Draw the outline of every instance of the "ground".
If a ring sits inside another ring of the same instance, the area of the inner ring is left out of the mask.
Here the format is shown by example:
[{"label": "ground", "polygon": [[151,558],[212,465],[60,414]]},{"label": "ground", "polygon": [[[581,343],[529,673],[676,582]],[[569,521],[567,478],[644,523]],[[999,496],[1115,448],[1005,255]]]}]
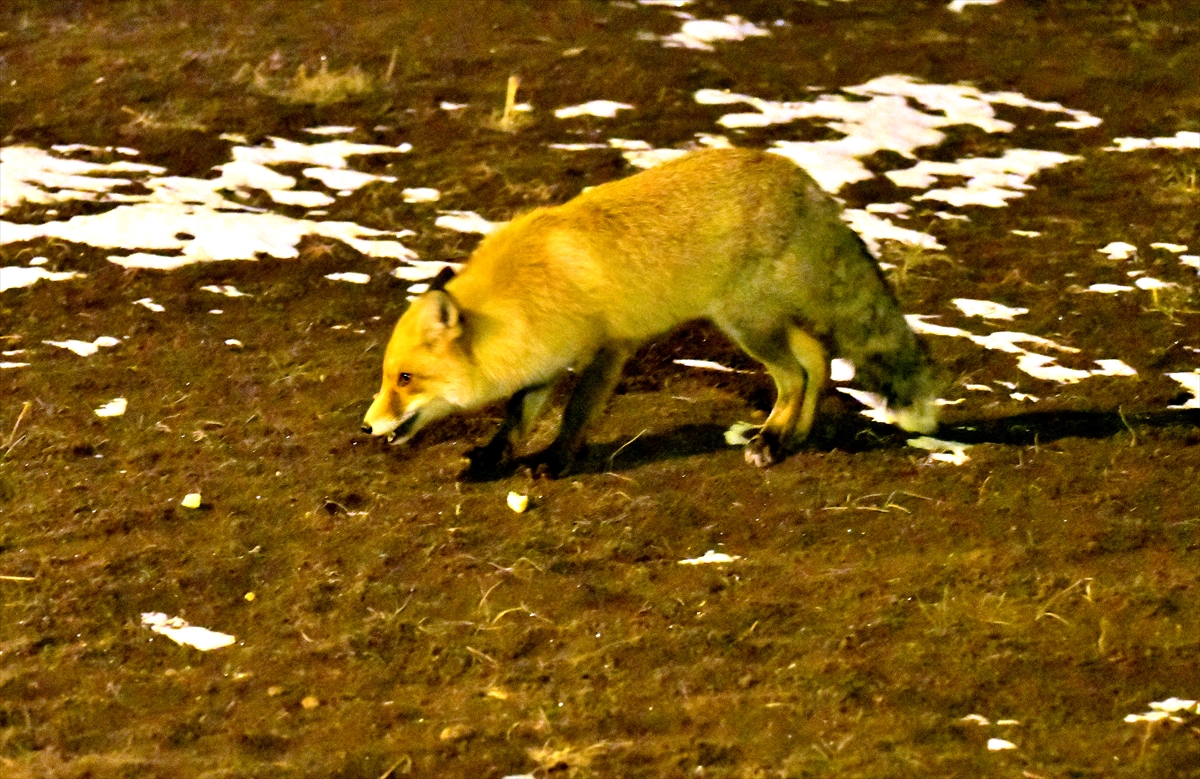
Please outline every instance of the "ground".
[{"label": "ground", "polygon": [[[1198,150],[1105,151],[1118,137],[1163,138],[1200,129],[1200,4],[1017,0],[950,11],[944,2],[697,2],[682,10],[708,20],[735,13],[769,33],[692,50],[662,45],[682,24],[671,8],[612,2],[8,2],[0,13],[0,134],[4,147],[98,146],[59,155],[106,165],[125,158],[203,180],[230,157],[229,133],[257,146],[274,137],[311,142],[309,126],[346,125],[354,142],[413,146],[411,153],[352,157],[355,170],[392,176],[338,197],[321,218],[416,234],[400,239],[423,260],[465,261],[477,237],[435,227],[439,210],[474,210],[496,221],[634,171],[619,149],[565,152],[548,143],[643,139],[652,147],[681,148],[701,133],[725,132],[738,146],[838,137],[817,121],[728,132],[714,122],[731,109],[697,103],[699,88],[798,102],[892,74],[1058,103],[1103,123],[1063,130],[1040,108],[999,106],[1007,134],[958,125],[918,159],[952,161],[1030,145],[1079,157],[1039,172],[1005,208],[966,206],[939,220],[944,203],[915,200],[903,226],[936,236],[941,251],[884,241],[880,249],[904,309],[971,332],[1021,330],[1079,350],[1052,354],[1079,372],[1113,358],[1138,372],[1059,383],[1016,370],[1016,356],[958,337],[924,336],[948,379],[941,439],[972,444],[962,465],[933,459],[896,429],[864,419],[855,400],[830,391],[809,445],[773,469],[753,469],[722,435],[735,420],[760,421],[773,400],[769,378],[708,326],[694,325],[644,348],[632,362],[575,475],[552,481],[521,471],[495,482],[460,483],[465,453],[500,421],[499,407],[447,420],[400,448],[359,433],[391,324],[407,304],[397,259],[367,256],[339,239],[304,236],[295,257],[191,264],[172,270],[127,269],[107,259],[122,250],[53,237],[0,241],[0,264],[88,274],[0,292],[0,334],[10,367],[0,371],[0,776],[9,777],[865,777],[1200,777],[1200,711],[1129,723],[1153,702],[1200,697],[1200,417],[1182,379],[1200,363],[1197,275],[1161,244],[1200,245]],[[64,199],[7,206],[1,231],[111,211],[113,200]],[[235,637],[211,652],[177,644],[142,624],[155,611]],[[296,68],[321,71],[359,70],[361,88],[323,100],[297,95]],[[851,209],[908,196],[879,175],[837,192]],[[954,313],[958,297],[1029,308],[1013,322],[988,324]],[[551,109],[603,98],[634,105],[613,118],[556,119]],[[86,358],[45,343],[106,335],[121,342]],[[248,187],[243,203],[299,219],[312,214]],[[1083,288],[1146,277],[1175,286],[1107,295]],[[534,110],[501,120],[509,75]],[[872,174],[916,163],[886,150],[863,159]],[[400,187],[439,188],[436,205],[405,202]],[[1110,260],[1096,250],[1116,240],[1138,247],[1132,260]],[[674,359],[709,359],[742,372],[695,370]],[[199,288],[234,284],[247,298],[221,298]],[[93,413],[118,396],[129,404],[122,417]],[[346,270],[371,276],[363,286],[324,278]],[[524,514],[507,507],[510,491],[530,496]],[[735,560],[683,565],[711,550]],[[554,434],[548,417],[529,450]]]}]

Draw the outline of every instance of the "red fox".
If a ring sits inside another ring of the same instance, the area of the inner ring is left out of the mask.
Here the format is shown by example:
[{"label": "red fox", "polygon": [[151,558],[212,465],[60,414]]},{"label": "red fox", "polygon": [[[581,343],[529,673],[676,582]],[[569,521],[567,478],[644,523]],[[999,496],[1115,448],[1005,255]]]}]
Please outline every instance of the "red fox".
[{"label": "red fox", "polygon": [[853,361],[858,383],[886,397],[898,424],[907,431],[932,432],[936,426],[935,367],[904,317],[877,264],[860,239],[840,218],[840,207],[801,168],[780,155],[742,148],[697,151],[627,178],[597,186],[565,204],[533,210],[485,238],[457,276],[443,275],[400,316],[384,354],[382,386],[364,417],[363,431],[402,444],[433,420],[509,398],[506,415],[493,439],[471,453],[467,476],[496,473],[538,415],[557,382],[570,370],[579,373],[555,440],[537,459],[553,476],[568,472],[590,421],[599,414],[619,380],[624,362],[641,344],[690,320],[709,319],[768,370],[776,384],[777,400],[767,420],[745,447],[746,461],[763,468],[777,462],[808,436],[832,356]]}]

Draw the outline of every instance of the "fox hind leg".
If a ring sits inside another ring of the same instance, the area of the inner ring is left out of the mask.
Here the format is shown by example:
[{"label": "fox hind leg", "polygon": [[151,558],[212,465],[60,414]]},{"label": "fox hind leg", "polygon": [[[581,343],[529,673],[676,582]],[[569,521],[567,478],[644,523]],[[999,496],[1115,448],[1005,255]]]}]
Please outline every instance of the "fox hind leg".
[{"label": "fox hind leg", "polygon": [[749,355],[765,365],[776,385],[777,397],[771,413],[759,432],[746,446],[745,455],[747,462],[760,467],[767,467],[783,459],[788,451],[807,437],[812,425],[818,400],[828,374],[828,355],[820,342],[795,325],[790,323],[765,335],[734,326],[723,328]]},{"label": "fox hind leg", "polygon": [[801,365],[805,374],[805,379],[800,417],[792,436],[793,440],[798,443],[806,438],[811,430],[820,395],[828,378],[829,368],[829,356],[824,346],[815,338],[795,325],[789,325],[787,331],[789,347],[793,355]]}]

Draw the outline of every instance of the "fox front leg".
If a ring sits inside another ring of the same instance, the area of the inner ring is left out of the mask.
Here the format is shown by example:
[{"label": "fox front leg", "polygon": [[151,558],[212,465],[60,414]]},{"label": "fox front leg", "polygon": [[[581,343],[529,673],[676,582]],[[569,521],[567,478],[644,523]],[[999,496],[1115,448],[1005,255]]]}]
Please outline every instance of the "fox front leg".
[{"label": "fox front leg", "polygon": [[584,441],[587,426],[602,412],[609,397],[620,380],[624,364],[634,351],[634,345],[618,341],[602,347],[580,374],[565,409],[558,434],[550,446],[536,458],[539,462],[536,470],[538,474],[557,478],[569,472]]},{"label": "fox front leg", "polygon": [[498,430],[487,444],[475,448],[466,454],[470,464],[461,477],[470,481],[495,479],[501,475],[505,466],[511,462],[512,452],[517,441],[527,434],[543,408],[556,382],[552,380],[544,384],[525,388],[514,394],[507,403],[505,416]]}]

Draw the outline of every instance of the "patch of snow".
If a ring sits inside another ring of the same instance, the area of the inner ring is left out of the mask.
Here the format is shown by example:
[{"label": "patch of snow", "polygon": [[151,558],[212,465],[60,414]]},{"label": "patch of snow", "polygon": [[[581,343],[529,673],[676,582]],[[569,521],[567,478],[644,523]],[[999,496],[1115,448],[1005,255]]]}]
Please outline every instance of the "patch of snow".
[{"label": "patch of snow", "polygon": [[[868,100],[852,100],[840,94],[822,94],[812,101],[771,101],[721,90],[703,89],[695,93],[696,102],[708,105],[746,104],[755,109],[755,113],[732,113],[721,117],[717,123],[730,128],[760,127],[803,119],[823,119],[828,127],[846,136],[841,139],[809,142],[776,141],[773,149],[800,164],[828,191],[835,192],[846,184],[869,179],[875,176],[859,160],[887,148],[913,160],[918,148],[938,145],[946,138],[940,128],[968,124],[990,133],[1011,131],[1015,126],[995,117],[994,105],[1004,104],[1069,115],[1071,120],[1055,124],[1074,127],[1093,126],[1101,121],[1086,112],[1066,108],[1057,103],[1035,101],[1013,92],[986,93],[968,85],[929,84],[904,75],[888,75],[842,91]],[[997,202],[1019,197],[1026,178],[1040,170],[1075,159],[1067,155],[1033,150],[1010,150],[1003,158],[970,158],[954,163],[942,163],[935,175],[969,175],[976,179],[971,192],[945,195],[952,200]],[[926,167],[922,172],[935,176],[934,169]],[[987,190],[990,184],[998,193]]]},{"label": "patch of snow", "polygon": [[1169,406],[1167,407],[1173,410],[1200,409],[1200,369],[1196,369],[1189,373],[1185,372],[1171,373],[1165,375],[1182,385],[1185,390],[1193,396],[1182,404]]},{"label": "patch of snow", "polygon": [[[317,167],[309,167],[302,170],[304,175],[320,181],[328,188],[341,192],[357,190],[368,184],[383,181],[381,182],[393,183],[397,181],[396,177],[371,174],[343,168]],[[327,205],[330,203],[322,203],[321,205]]]},{"label": "patch of snow", "polygon": [[936,462],[943,462],[955,465],[963,465],[970,459],[966,452],[970,445],[950,441],[946,441],[927,436],[923,436],[907,440],[907,445],[930,452],[929,459]]},{"label": "patch of snow", "polygon": [[435,219],[435,226],[463,233],[475,233],[485,235],[489,234],[505,224],[504,222],[492,222],[472,211],[444,211]]},{"label": "patch of snow", "polygon": [[1101,367],[1097,370],[1082,370],[1069,368],[1059,365],[1054,357],[1032,351],[1019,344],[1026,344],[1070,354],[1079,353],[1079,349],[1062,345],[1043,337],[1020,332],[1002,331],[980,336],[960,328],[945,326],[927,321],[931,315],[907,315],[906,319],[915,332],[920,334],[964,338],[987,349],[1018,355],[1017,368],[1033,377],[1062,384],[1073,384],[1092,376],[1126,376],[1135,374],[1124,371],[1134,371],[1119,360],[1095,360]]},{"label": "patch of snow", "polygon": [[233,298],[244,297],[248,297],[247,293],[243,293],[233,285],[224,284],[222,285],[207,285],[200,287],[201,290]]},{"label": "patch of snow", "polygon": [[961,14],[964,9],[969,6],[981,5],[986,6],[999,4],[1000,0],[952,0],[947,7],[949,11]]},{"label": "patch of snow", "polygon": [[134,305],[140,305],[147,309],[156,313],[161,313],[165,311],[165,307],[155,302],[150,298],[143,298],[138,300],[134,301]]},{"label": "patch of snow", "polygon": [[555,150],[575,152],[593,150],[608,149],[612,147],[608,144],[598,143],[550,143],[547,147]]},{"label": "patch of snow", "polygon": [[1008,149],[999,158],[983,157],[965,158],[949,163],[923,160],[908,169],[888,171],[885,175],[896,184],[903,187],[926,188],[932,185],[938,176],[965,176],[969,180],[962,186],[944,189],[932,189],[916,197],[915,200],[936,200],[954,206],[977,205],[996,208],[1005,206],[1009,200],[1022,197],[1024,192],[1034,188],[1027,183],[1028,178],[1041,171],[1080,159],[1080,157],[1051,151],[1027,149]]},{"label": "patch of snow", "polygon": [[634,106],[624,103],[607,100],[595,100],[578,105],[560,108],[554,111],[555,117],[561,119],[574,118],[582,116],[590,116],[604,118],[614,118],[619,110],[632,110]]},{"label": "patch of snow", "polygon": [[749,37],[769,36],[769,31],[759,27],[737,15],[725,15],[724,20],[690,19],[684,22],[679,32],[664,36],[660,40],[664,46],[706,51],[715,51],[714,42],[742,41]]},{"label": "patch of snow", "polygon": [[1011,320],[1016,316],[1028,313],[1028,309],[1022,308],[1013,308],[991,301],[956,298],[951,301],[964,315],[989,319]]},{"label": "patch of snow", "polygon": [[846,209],[843,213],[843,218],[860,236],[873,253],[878,253],[880,241],[889,240],[930,250],[942,250],[947,248],[933,236],[926,233],[901,227],[888,220],[862,209]]},{"label": "patch of snow", "polygon": [[730,555],[723,553],[719,553],[714,550],[709,550],[699,557],[680,560],[678,564],[691,565],[731,563],[742,558],[737,555]]},{"label": "patch of snow", "polygon": [[427,203],[439,201],[441,195],[440,191],[434,188],[406,188],[402,190],[403,201],[407,203]]},{"label": "patch of snow", "polygon": [[40,280],[55,281],[61,281],[85,277],[86,274],[68,271],[60,272],[52,272],[40,267],[12,266],[0,267],[0,292],[16,288],[28,287]]},{"label": "patch of snow", "polygon": [[830,361],[829,380],[836,383],[846,382],[852,380],[856,374],[856,369],[853,363],[849,360],[842,358],[836,358]]},{"label": "patch of snow", "polygon": [[371,276],[365,273],[349,272],[340,272],[336,273],[326,274],[324,277],[329,280],[346,282],[358,284],[365,284],[369,283]]},{"label": "patch of snow", "polygon": [[1171,288],[1179,286],[1171,282],[1165,282],[1155,278],[1147,276],[1141,276],[1134,281],[1134,285],[1140,289],[1151,291]]},{"label": "patch of snow", "polygon": [[905,215],[912,210],[912,206],[906,203],[900,202],[892,203],[871,203],[866,205],[865,210],[871,213],[881,213],[888,214],[902,218],[907,218]]},{"label": "patch of snow", "polygon": [[234,636],[209,630],[205,628],[191,626],[180,617],[169,617],[163,613],[148,613],[141,614],[142,625],[148,627],[154,632],[165,636],[180,645],[191,646],[202,651],[208,651],[233,644],[236,640]]},{"label": "patch of snow", "polygon": [[73,339],[65,341],[44,341],[44,343],[71,351],[79,356],[88,357],[97,353],[100,348],[110,348],[119,344],[121,340],[108,336],[101,336],[90,342]]},{"label": "patch of snow", "polygon": [[1035,378],[1062,384],[1073,384],[1092,376],[1092,371],[1067,368],[1058,364],[1055,358],[1045,355],[1033,353],[1025,353],[1020,355],[1017,362],[1017,368]]},{"label": "patch of snow", "polygon": [[278,190],[267,190],[273,201],[282,205],[289,205],[298,206],[310,209],[329,205],[335,202],[335,198],[320,192],[303,190],[277,189]]},{"label": "patch of snow", "polygon": [[422,281],[434,278],[444,267],[450,267],[457,271],[462,267],[461,263],[456,263],[436,261],[409,260],[408,264],[397,267],[389,274],[396,278],[405,281]]},{"label": "patch of snow", "polygon": [[127,409],[127,400],[122,397],[118,397],[94,410],[94,414],[99,417],[114,417],[123,415]]},{"label": "patch of snow", "polygon": [[[1,212],[21,202],[47,203],[77,198],[122,204],[108,212],[37,224],[0,223],[0,244],[45,237],[134,252],[109,258],[124,267],[168,270],[195,262],[253,258],[260,253],[281,258],[298,256],[297,244],[304,235],[320,235],[341,240],[368,256],[403,258],[414,255],[396,239],[412,233],[378,231],[345,222],[318,222],[294,219],[243,205],[226,194],[261,188],[277,202],[310,208],[334,202],[326,193],[294,190],[296,179],[273,171],[269,166],[290,163],[309,164],[306,174],[322,178],[342,195],[373,181],[395,179],[348,171],[348,156],[408,152],[412,145],[388,146],[350,143],[342,140],[307,145],[273,137],[269,146],[233,146],[231,161],[215,168],[218,178],[162,177],[163,168],[126,162],[99,164],[63,158],[29,147],[1,148],[0,189],[4,199]],[[113,191],[136,180],[150,190],[150,194],[124,194]],[[130,174],[118,179],[112,174]]]},{"label": "patch of snow", "polygon": [[1136,246],[1120,241],[1111,242],[1100,249],[1096,250],[1106,255],[1112,260],[1125,260],[1136,254],[1137,251]]},{"label": "patch of snow", "polygon": [[317,135],[327,136],[348,134],[353,132],[358,128],[351,126],[321,126],[317,127],[304,128],[306,132]]},{"label": "patch of snow", "polygon": [[677,364],[689,367],[727,372],[733,372],[734,369],[712,361],[693,359],[676,359],[672,361]]},{"label": "patch of snow", "polygon": [[1149,149],[1200,149],[1200,132],[1179,131],[1174,136],[1168,137],[1147,138],[1125,137],[1113,139],[1115,146],[1105,147],[1106,151],[1128,152]]},{"label": "patch of snow", "polygon": [[1102,359],[1094,361],[1101,366],[1100,369],[1090,371],[1092,376],[1130,377],[1136,376],[1138,372],[1123,361],[1118,359]]},{"label": "patch of snow", "polygon": [[157,166],[121,161],[110,163],[96,163],[57,156],[40,149],[24,146],[0,147],[0,215],[22,203],[50,204],[78,200],[120,200],[110,195],[113,189],[131,184],[133,179],[121,174],[162,174],[166,169]]},{"label": "patch of snow", "polygon": [[837,387],[838,391],[850,396],[867,408],[859,413],[873,421],[883,424],[895,424],[897,417],[888,407],[884,396],[850,387]]}]

